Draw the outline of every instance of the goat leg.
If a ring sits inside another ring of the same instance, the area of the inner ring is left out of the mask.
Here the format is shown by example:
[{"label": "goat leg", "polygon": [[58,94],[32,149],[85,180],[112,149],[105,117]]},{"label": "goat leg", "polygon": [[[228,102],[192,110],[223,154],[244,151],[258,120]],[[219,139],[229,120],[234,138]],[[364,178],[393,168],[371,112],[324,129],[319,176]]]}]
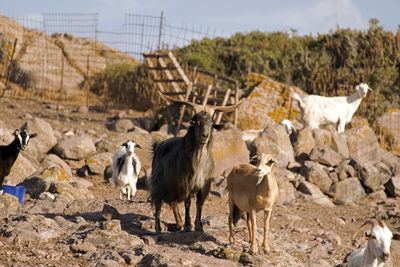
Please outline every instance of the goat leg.
[{"label": "goat leg", "polygon": [[234,232],[233,214],[234,208],[234,203],[232,199],[230,197],[229,200],[229,233],[230,231],[229,241],[232,245],[233,244],[235,243]]},{"label": "goat leg", "polygon": [[272,207],[269,209],[264,211],[264,233],[263,246],[264,252],[269,252],[270,250],[270,248],[268,244],[268,238],[269,226],[269,222],[272,211]]},{"label": "goat leg", "polygon": [[[257,227],[256,222],[256,211],[257,210],[253,209],[250,211],[251,229],[252,227],[251,236],[251,250],[253,254],[257,254],[258,252],[258,250],[256,238]],[[249,228],[249,232],[250,234],[250,230]]]},{"label": "goat leg", "polygon": [[160,223],[160,217],[161,207],[161,203],[155,203],[155,229],[157,233],[161,233],[162,231]]},{"label": "goat leg", "polygon": [[252,244],[252,242],[253,238],[254,238],[252,234],[253,234],[251,220],[250,213],[246,213],[247,216],[246,221],[249,233],[249,243]]},{"label": "goat leg", "polygon": [[189,195],[185,202],[185,220],[184,231],[188,232],[191,231],[191,220],[190,211],[191,199],[190,195]]},{"label": "goat leg", "polygon": [[195,223],[195,230],[203,232],[203,226],[201,221],[201,217],[203,205],[209,193],[211,185],[211,179],[208,179],[201,190],[197,192],[196,206],[197,206],[196,216]]},{"label": "goat leg", "polygon": [[176,227],[178,231],[184,230],[183,229],[183,224],[182,219],[180,215],[178,207],[178,203],[177,202],[173,202],[171,205],[174,215],[176,222]]}]

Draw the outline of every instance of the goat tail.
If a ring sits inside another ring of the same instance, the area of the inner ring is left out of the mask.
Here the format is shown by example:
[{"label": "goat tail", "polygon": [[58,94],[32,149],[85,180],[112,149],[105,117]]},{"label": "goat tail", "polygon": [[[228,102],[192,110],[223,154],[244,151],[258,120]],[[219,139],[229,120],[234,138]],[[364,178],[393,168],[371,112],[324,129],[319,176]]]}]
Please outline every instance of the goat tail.
[{"label": "goat tail", "polygon": [[293,92],[291,95],[291,96],[293,99],[298,101],[301,108],[304,109],[305,106],[304,103],[300,97],[297,93]]}]

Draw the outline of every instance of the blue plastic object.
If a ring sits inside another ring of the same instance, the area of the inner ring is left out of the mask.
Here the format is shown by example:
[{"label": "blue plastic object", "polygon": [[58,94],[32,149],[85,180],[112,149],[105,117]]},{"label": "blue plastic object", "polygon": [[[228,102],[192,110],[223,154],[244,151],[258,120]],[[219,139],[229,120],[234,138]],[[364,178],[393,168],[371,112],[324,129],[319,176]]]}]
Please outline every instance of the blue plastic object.
[{"label": "blue plastic object", "polygon": [[26,189],[23,187],[19,186],[3,185],[3,193],[7,193],[13,195],[17,197],[20,204],[22,206],[24,202],[24,200]]}]

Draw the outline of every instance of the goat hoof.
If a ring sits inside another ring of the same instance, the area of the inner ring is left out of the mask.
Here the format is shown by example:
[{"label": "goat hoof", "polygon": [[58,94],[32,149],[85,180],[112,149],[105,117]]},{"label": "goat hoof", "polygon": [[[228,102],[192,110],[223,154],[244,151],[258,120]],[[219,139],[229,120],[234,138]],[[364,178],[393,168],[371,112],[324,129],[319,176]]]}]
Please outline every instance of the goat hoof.
[{"label": "goat hoof", "polygon": [[183,226],[182,224],[176,224],[176,227],[177,231],[182,231],[184,227]]},{"label": "goat hoof", "polygon": [[264,253],[269,253],[270,252],[270,248],[267,244],[267,246],[264,246],[263,249]]}]

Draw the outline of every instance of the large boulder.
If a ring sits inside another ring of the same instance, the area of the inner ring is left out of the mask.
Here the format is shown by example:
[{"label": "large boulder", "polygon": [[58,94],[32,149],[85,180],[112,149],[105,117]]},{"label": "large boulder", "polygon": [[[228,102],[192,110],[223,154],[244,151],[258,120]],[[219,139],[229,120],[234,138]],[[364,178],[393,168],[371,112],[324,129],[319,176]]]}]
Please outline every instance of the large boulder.
[{"label": "large boulder", "polygon": [[383,149],[379,149],[381,161],[382,162],[389,167],[393,175],[400,175],[400,158],[390,152],[387,151]]},{"label": "large boulder", "polygon": [[256,154],[258,155],[262,153],[271,154],[275,156],[277,160],[277,166],[283,167],[287,166],[289,162],[294,161],[294,155],[293,148],[291,144],[289,136],[283,126],[278,124],[274,124],[265,128],[261,135],[254,139],[253,144]]},{"label": "large boulder", "polygon": [[53,150],[55,154],[64,159],[80,160],[88,157],[96,153],[96,148],[91,138],[84,136],[74,136],[70,137],[65,137],[57,143]]},{"label": "large boulder", "polygon": [[337,152],[345,158],[349,158],[349,149],[347,145],[347,139],[345,134],[338,134],[337,131],[332,131],[332,141],[331,148]]},{"label": "large boulder", "polygon": [[108,152],[104,152],[106,153],[101,153],[93,155],[86,159],[85,163],[91,173],[96,174],[104,174],[105,169],[109,166],[111,165],[112,157],[112,153]]},{"label": "large boulder", "polygon": [[378,141],[372,129],[366,125],[362,127],[358,127],[350,129],[345,132],[347,139],[347,143],[349,150],[349,156],[353,158],[357,158],[366,161],[380,161],[380,149]]},{"label": "large boulder", "polygon": [[134,127],[134,126],[133,122],[129,119],[119,119],[112,124],[108,126],[109,129],[114,131],[119,132],[125,133],[132,130]]},{"label": "large boulder", "polygon": [[297,135],[297,139],[293,147],[294,149],[294,154],[297,159],[307,159],[311,151],[315,146],[315,141],[314,139],[312,130],[309,128],[305,128],[301,130],[300,130]]},{"label": "large boulder", "polygon": [[335,199],[343,202],[358,201],[362,199],[366,196],[366,194],[358,178],[354,177],[352,177],[339,182],[332,185],[330,189],[330,194],[334,196]]},{"label": "large boulder", "polygon": [[23,151],[18,154],[17,159],[11,169],[10,173],[6,178],[6,183],[10,185],[15,185],[21,182],[26,178],[30,176],[35,172],[37,171],[39,167],[39,163],[33,158],[29,155]]},{"label": "large boulder", "polygon": [[37,133],[37,136],[30,141],[28,147],[27,145],[26,151],[33,156],[37,157],[48,152],[56,145],[57,141],[55,134],[52,127],[49,123],[42,119],[38,118],[35,118],[27,122],[27,126],[29,133]]},{"label": "large boulder", "polygon": [[287,170],[282,168],[276,167],[278,168],[274,168],[274,171],[275,177],[277,181],[279,189],[279,196],[277,202],[277,204],[286,204],[291,203],[295,201],[297,196],[297,192],[293,185],[288,177],[293,176],[294,174]]},{"label": "large boulder", "polygon": [[391,177],[391,172],[389,168],[383,163],[378,163],[374,164],[373,162],[366,162],[362,160],[356,159],[351,162],[357,172],[357,176],[365,187],[367,192],[373,192],[379,190],[382,186],[388,182]]},{"label": "large boulder", "polygon": [[254,129],[261,129],[274,124],[278,123],[284,119],[293,118],[299,113],[297,107],[292,107],[291,105],[290,96],[292,92],[296,92],[301,96],[305,94],[299,88],[278,82],[259,74],[252,73],[248,77],[248,84],[259,84],[251,92],[243,103],[238,107],[238,127],[243,130]]},{"label": "large boulder", "polygon": [[211,176],[216,177],[222,174],[222,172],[228,168],[241,163],[247,163],[249,160],[249,152],[245,143],[241,138],[241,131],[238,129],[233,127],[226,130],[221,131],[213,133],[214,136],[213,141],[212,152],[215,164],[214,174]]},{"label": "large boulder", "polygon": [[312,149],[312,150],[310,154],[310,159],[319,163],[322,164],[329,166],[336,166],[345,158],[338,153],[334,151],[334,150],[327,146],[317,146]]},{"label": "large boulder", "polygon": [[322,193],[320,189],[315,185],[312,183],[305,181],[304,181],[299,184],[298,189],[300,196],[301,197],[308,201],[311,201],[321,206],[334,207],[334,205],[330,199]]},{"label": "large boulder", "polygon": [[300,173],[305,177],[307,181],[312,183],[316,185],[320,188],[322,192],[329,192],[330,186],[332,185],[332,181],[328,174],[328,171],[326,167],[316,162],[310,161],[306,161],[302,167],[300,169]]},{"label": "large boulder", "polygon": [[61,158],[54,154],[48,154],[42,161],[41,166],[44,168],[58,167],[62,168],[65,172],[65,173],[68,178],[72,178],[72,171],[70,166],[61,159]]}]

